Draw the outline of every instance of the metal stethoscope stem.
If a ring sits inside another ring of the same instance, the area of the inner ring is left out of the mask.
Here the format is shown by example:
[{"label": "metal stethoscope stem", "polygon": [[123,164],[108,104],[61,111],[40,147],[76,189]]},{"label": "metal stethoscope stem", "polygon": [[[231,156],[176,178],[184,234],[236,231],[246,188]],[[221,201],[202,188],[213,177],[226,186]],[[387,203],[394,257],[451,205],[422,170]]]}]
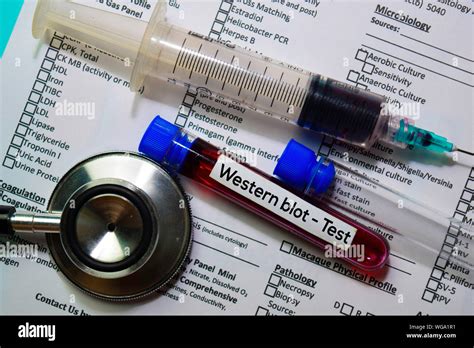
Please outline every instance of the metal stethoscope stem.
[{"label": "metal stethoscope stem", "polygon": [[13,231],[17,233],[60,233],[61,214],[60,212],[48,213],[36,213],[32,214],[28,213],[18,213],[16,212],[10,217],[9,222]]},{"label": "metal stethoscope stem", "polygon": [[41,213],[18,212],[12,206],[0,206],[0,235],[12,235],[16,233],[44,233],[52,257],[62,272],[70,281],[89,294],[103,299],[124,301],[136,299],[152,293],[172,279],[175,273],[179,271],[191,245],[191,215],[185,194],[176,179],[158,164],[141,155],[127,152],[104,153],[90,158],[78,164],[63,176],[53,192],[46,211]]}]

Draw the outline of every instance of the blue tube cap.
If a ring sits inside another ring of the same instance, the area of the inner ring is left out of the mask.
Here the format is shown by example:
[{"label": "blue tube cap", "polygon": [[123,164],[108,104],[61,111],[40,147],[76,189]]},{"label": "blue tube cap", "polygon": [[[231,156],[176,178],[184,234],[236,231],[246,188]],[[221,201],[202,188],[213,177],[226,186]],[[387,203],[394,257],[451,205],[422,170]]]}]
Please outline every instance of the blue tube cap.
[{"label": "blue tube cap", "polygon": [[335,168],[332,162],[326,163],[325,158],[321,157],[317,157],[314,151],[292,139],[286,147],[274,170],[273,174],[291,187],[301,192],[307,192],[320,194],[328,190],[335,176]]},{"label": "blue tube cap", "polygon": [[182,132],[180,128],[173,124],[158,116],[156,116],[146,130],[139,145],[139,151],[156,161],[172,169],[179,169],[184,161],[187,154],[192,143],[188,138],[186,134]]}]

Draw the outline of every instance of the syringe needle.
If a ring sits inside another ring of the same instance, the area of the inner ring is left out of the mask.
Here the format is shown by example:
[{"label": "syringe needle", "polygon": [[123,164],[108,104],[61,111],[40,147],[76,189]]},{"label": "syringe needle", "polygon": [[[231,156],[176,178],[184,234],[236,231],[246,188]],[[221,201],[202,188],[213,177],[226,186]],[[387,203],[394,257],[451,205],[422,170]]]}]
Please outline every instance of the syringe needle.
[{"label": "syringe needle", "polygon": [[470,152],[456,147],[452,150],[455,151],[461,152],[467,154],[471,156],[474,156],[474,152]]}]

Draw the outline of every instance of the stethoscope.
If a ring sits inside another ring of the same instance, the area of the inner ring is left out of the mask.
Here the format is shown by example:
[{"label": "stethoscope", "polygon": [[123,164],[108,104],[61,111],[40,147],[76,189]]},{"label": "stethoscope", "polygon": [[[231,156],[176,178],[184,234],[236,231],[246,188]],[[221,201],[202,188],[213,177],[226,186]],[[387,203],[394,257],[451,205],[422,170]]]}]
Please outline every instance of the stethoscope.
[{"label": "stethoscope", "polygon": [[87,159],[75,166],[64,175],[52,193],[46,213],[37,214],[17,212],[14,207],[0,206],[0,234],[28,233],[46,233],[46,239],[51,255],[61,271],[72,283],[93,296],[110,300],[132,300],[151,294],[172,279],[182,266],[191,246],[191,214],[187,199],[177,180],[158,164],[139,154],[127,152],[103,153]]}]

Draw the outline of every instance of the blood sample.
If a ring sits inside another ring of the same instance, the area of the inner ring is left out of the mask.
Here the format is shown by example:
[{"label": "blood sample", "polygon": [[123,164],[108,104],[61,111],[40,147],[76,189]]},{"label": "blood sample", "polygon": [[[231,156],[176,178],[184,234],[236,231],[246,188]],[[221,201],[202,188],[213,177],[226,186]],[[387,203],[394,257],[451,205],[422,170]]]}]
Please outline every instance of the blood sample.
[{"label": "blood sample", "polygon": [[153,89],[154,80],[159,79],[201,91],[266,115],[307,128],[364,148],[369,148],[377,141],[403,148],[420,148],[438,153],[459,151],[473,156],[473,152],[460,149],[444,137],[414,125],[414,120],[388,111],[388,101],[382,96],[353,86],[249,51],[229,43],[203,36],[169,24],[165,19],[167,1],[158,1],[148,24],[142,20],[88,6],[76,1],[40,0],[37,6],[32,26],[34,37],[40,38],[47,29],[60,32],[120,58],[126,63],[134,66],[130,81],[130,88],[136,92],[142,88]]},{"label": "blood sample", "polygon": [[[369,224],[376,227],[380,233],[395,234],[413,246],[420,247],[436,257],[440,255],[451,264],[467,269],[474,269],[474,255],[471,241],[474,236],[474,227],[468,222],[436,209],[419,200],[416,195],[408,195],[388,186],[379,180],[375,180],[366,174],[358,171],[347,164],[336,159],[332,161],[336,171],[334,183],[323,195],[310,185],[311,181],[307,174],[307,164],[310,158],[316,158],[316,153],[309,148],[291,139],[280,158],[272,174],[283,183],[302,195],[309,201],[318,206],[324,206],[341,212],[348,216],[356,218],[364,224]],[[440,250],[446,235],[447,230],[451,236],[456,236],[454,243],[457,247],[450,250]],[[360,196],[364,198],[364,203],[359,202]],[[295,161],[296,155],[301,159]],[[307,160],[301,160],[302,156]]]},{"label": "blood sample", "polygon": [[[361,225],[323,204],[316,206],[293,189],[265,173],[240,161],[235,155],[224,151],[157,116],[146,130],[138,150],[165,166],[168,170],[178,173],[195,181],[294,234],[323,249],[331,248],[338,251],[334,256],[342,258],[351,264],[367,271],[379,270],[384,264],[388,255],[388,247],[384,239]],[[328,189],[334,177],[334,167],[323,159],[318,159],[314,158],[294,158],[299,162],[306,164],[307,185],[315,192],[323,192]],[[363,250],[363,255],[356,255],[348,249]]]}]

